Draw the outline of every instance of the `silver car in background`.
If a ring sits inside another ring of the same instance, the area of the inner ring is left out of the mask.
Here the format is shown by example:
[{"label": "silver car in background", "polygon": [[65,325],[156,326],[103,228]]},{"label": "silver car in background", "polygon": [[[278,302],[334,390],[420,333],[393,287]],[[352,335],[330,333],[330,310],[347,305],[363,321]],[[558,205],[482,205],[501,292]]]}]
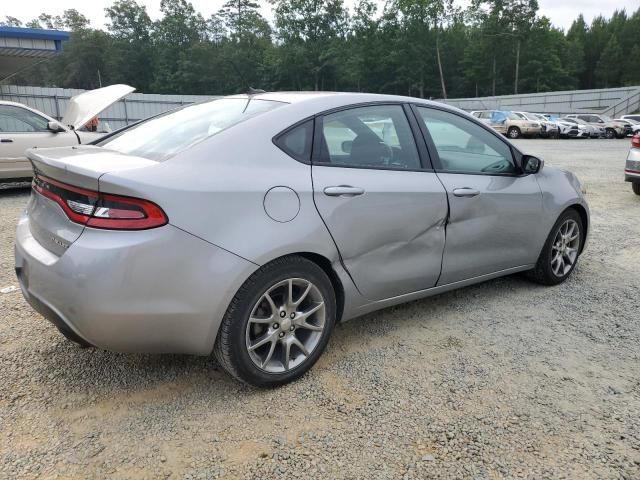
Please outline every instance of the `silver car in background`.
[{"label": "silver car in background", "polygon": [[128,127],[91,146],[29,150],[35,174],[31,199],[17,227],[16,270],[25,299],[70,338],[78,342],[121,352],[169,352],[207,355],[213,352],[223,367],[237,379],[259,386],[281,385],[304,374],[322,354],[335,324],[373,311],[516,272],[526,272],[535,281],[548,285],[560,284],[572,273],[587,239],[590,212],[574,174],[544,166],[542,160],[524,153],[482,122],[455,108],[415,98],[368,94],[312,93],[269,93],[233,96],[186,107]]}]

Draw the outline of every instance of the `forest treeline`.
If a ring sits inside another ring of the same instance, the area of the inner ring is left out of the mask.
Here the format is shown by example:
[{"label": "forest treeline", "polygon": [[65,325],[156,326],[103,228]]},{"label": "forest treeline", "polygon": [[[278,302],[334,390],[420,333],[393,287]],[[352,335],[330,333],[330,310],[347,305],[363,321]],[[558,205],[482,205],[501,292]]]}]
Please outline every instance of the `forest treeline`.
[{"label": "forest treeline", "polygon": [[105,10],[106,29],[93,29],[87,18],[75,9],[66,10],[62,16],[42,15],[30,21],[7,16],[2,25],[63,29],[72,31],[61,55],[19,73],[5,82],[16,84],[84,88],[90,89],[113,83],[127,83],[146,93],[225,94],[245,91],[250,87],[268,90],[315,90],[360,91],[430,97],[462,97],[640,85],[640,9],[634,12],[617,11],[609,18],[597,17],[588,25],[580,14],[566,32],[554,26],[547,17],[539,15],[537,0],[475,0],[464,10],[449,0],[388,0],[384,3],[370,0],[360,0],[348,9],[343,0],[270,0],[273,16],[271,23],[261,15],[259,5],[251,0],[228,0],[217,13],[206,19],[186,0],[161,0],[161,18],[152,22],[144,6],[133,0],[118,0]]}]

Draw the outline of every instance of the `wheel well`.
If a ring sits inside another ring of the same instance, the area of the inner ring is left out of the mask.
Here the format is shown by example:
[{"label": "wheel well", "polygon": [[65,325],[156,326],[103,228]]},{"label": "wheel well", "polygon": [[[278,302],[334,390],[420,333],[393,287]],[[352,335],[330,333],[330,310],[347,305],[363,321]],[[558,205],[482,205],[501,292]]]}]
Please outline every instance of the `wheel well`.
[{"label": "wheel well", "polygon": [[305,258],[317,264],[328,276],[333,286],[336,297],[336,322],[340,322],[344,310],[345,296],[344,288],[341,281],[333,267],[330,260],[323,256],[315,253],[307,252],[299,252],[295,254]]},{"label": "wheel well", "polygon": [[[578,204],[574,204],[567,208],[567,210],[572,209],[576,211],[579,215],[581,219],[584,230],[584,237],[585,239],[587,235],[589,227],[588,222],[588,216],[586,210],[582,205]],[[581,244],[581,252],[584,246],[584,238]]]}]

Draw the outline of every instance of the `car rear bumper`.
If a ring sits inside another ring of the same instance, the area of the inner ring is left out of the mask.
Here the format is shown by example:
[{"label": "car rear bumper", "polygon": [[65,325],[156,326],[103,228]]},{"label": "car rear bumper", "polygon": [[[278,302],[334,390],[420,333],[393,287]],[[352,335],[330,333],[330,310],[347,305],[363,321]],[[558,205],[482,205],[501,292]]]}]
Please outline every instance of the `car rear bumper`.
[{"label": "car rear bumper", "polygon": [[15,252],[16,270],[21,288],[27,301],[72,340],[81,341],[109,350],[126,352],[209,354],[212,349],[220,322],[231,299],[245,279],[258,267],[254,264],[170,225],[155,229],[132,232],[118,232],[88,229],[59,257],[40,245],[30,232],[28,216],[22,216],[17,228]]},{"label": "car rear bumper", "polygon": [[632,148],[629,153],[625,165],[625,181],[630,182],[640,182],[640,149]]}]

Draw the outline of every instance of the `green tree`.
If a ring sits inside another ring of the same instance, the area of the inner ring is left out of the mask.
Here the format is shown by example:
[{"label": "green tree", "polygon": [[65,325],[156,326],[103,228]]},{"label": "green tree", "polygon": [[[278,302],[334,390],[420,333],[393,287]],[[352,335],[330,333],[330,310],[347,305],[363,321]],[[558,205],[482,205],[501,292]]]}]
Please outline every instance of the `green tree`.
[{"label": "green tree", "polygon": [[[288,65],[280,62],[280,70],[286,70],[286,76],[293,76],[299,85],[316,90],[324,89],[325,81],[329,80],[332,70],[335,66],[336,46],[347,37],[348,27],[348,15],[342,0],[274,0],[275,8],[274,12],[277,35],[283,43],[282,48],[283,57],[294,62]],[[298,72],[292,74],[291,70],[301,70],[303,75]]]},{"label": "green tree", "polygon": [[108,20],[107,29],[113,39],[112,54],[110,65],[113,70],[113,75],[119,82],[132,85],[142,91],[149,91],[153,81],[154,51],[151,39],[153,24],[144,5],[140,5],[134,0],[118,0],[112,6],[104,9]]},{"label": "green tree", "polygon": [[622,63],[622,51],[618,42],[616,36],[612,36],[607,43],[596,66],[596,77],[600,85],[606,88],[615,85],[619,85],[622,71],[621,65]]},{"label": "green tree", "polygon": [[630,54],[624,63],[623,67],[623,71],[622,80],[624,85],[640,85],[640,46],[636,43],[632,48]]}]

